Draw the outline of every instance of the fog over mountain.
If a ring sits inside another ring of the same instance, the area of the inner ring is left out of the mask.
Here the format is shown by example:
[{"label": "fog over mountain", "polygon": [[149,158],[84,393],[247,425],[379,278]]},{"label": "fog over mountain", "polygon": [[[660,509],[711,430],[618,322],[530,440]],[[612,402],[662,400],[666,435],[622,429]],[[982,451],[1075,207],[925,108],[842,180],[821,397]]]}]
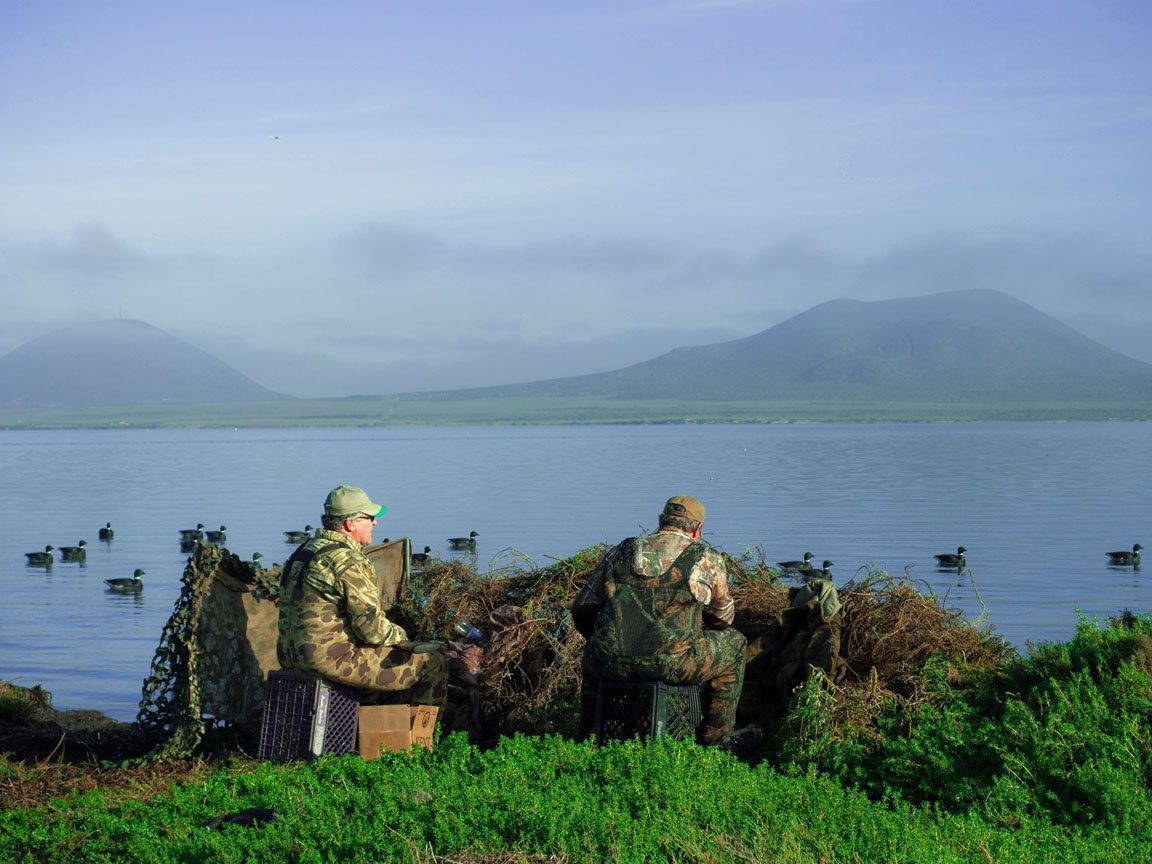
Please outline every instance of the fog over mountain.
[{"label": "fog over mountain", "polygon": [[833,300],[822,304],[750,337],[706,346],[678,348],[654,359],[610,372],[523,384],[436,394],[436,398],[472,398],[498,396],[596,396],[624,399],[752,400],[777,399],[883,400],[956,402],[981,400],[1086,401],[1152,398],[1152,365],[1130,358],[1100,344],[1029,305],[999,291],[970,290],[883,301]]},{"label": "fog over mountain", "polygon": [[94,322],[47,333],[29,341],[0,358],[0,405],[23,407],[59,406],[63,407],[106,406],[156,402],[191,403],[248,402],[289,398],[263,387],[206,352],[142,321],[114,319]]},{"label": "fog over mountain", "polygon": [[[570,399],[729,401],[886,401],[895,403],[1064,402],[1152,402],[1152,366],[1106,347],[1026,303],[998,291],[968,289],[893,300],[840,299],[822,303],[752,336],[695,347],[680,347],[656,357],[612,371],[550,379],[521,384],[446,391],[406,392],[399,399],[409,402],[531,397]],[[292,398],[267,389],[204,350],[139,320],[113,319],[62,329],[34,338],[0,358],[0,406],[19,408],[105,406],[152,403],[244,403]]]}]

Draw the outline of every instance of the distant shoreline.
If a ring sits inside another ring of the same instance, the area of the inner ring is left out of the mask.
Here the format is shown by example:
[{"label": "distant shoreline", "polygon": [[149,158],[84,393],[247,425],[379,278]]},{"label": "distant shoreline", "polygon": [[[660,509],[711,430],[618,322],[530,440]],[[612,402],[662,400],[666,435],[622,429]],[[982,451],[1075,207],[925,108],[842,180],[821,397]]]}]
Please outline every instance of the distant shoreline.
[{"label": "distant shoreline", "polygon": [[109,407],[0,409],[0,430],[99,429],[397,427],[442,426],[778,424],[823,423],[880,423],[1088,421],[1152,421],[1152,403],[938,402],[763,401],[723,402],[659,400],[615,400],[603,398],[503,397],[446,400],[414,393],[396,396],[302,399],[268,402],[200,404],[141,404]]}]

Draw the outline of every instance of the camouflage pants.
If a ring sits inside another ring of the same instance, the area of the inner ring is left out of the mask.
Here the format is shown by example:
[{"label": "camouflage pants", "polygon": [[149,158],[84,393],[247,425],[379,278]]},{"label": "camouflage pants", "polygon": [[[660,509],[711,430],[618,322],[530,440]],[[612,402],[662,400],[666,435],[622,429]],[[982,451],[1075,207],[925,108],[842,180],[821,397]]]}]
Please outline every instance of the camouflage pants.
[{"label": "camouflage pants", "polygon": [[737,707],[744,680],[746,638],[737,630],[731,628],[724,630],[705,630],[685,653],[650,657],[606,657],[590,646],[585,649],[582,665],[581,709],[579,737],[587,737],[595,725],[597,694],[600,681],[658,681],[679,685],[694,684],[705,685],[705,709],[700,738],[704,744],[715,743],[734,728]]},{"label": "camouflage pants", "polygon": [[419,654],[394,646],[357,646],[346,642],[329,644],[321,651],[309,652],[305,648],[306,665],[295,665],[302,670],[315,673],[328,679],[366,692],[361,700],[366,704],[397,703],[426,704],[444,708],[447,691],[447,665],[445,655],[440,651]]}]

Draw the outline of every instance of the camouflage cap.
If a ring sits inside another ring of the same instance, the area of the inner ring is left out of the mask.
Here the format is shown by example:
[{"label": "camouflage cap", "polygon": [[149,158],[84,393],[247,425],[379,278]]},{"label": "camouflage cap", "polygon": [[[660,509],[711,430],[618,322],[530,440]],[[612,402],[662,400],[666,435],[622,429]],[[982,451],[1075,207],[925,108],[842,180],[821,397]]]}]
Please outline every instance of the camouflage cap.
[{"label": "camouflage cap", "polygon": [[676,495],[668,499],[663,510],[663,515],[679,517],[702,523],[704,520],[705,508],[695,497],[684,495]]},{"label": "camouflage cap", "polygon": [[332,490],[328,495],[325,501],[324,508],[325,515],[333,517],[352,516],[367,516],[376,517],[387,511],[385,506],[372,501],[362,488],[347,486],[339,486]]}]

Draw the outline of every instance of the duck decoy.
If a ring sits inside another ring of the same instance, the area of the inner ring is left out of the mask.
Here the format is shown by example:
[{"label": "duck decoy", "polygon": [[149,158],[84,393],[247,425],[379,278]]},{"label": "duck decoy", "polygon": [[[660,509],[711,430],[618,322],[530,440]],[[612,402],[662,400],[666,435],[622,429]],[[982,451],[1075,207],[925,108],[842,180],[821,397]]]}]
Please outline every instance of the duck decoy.
[{"label": "duck decoy", "polygon": [[812,562],[813,554],[810,552],[805,552],[802,561],[795,561],[777,562],[779,567],[783,570],[788,571],[808,570],[813,567]]},{"label": "duck decoy", "polygon": [[104,541],[111,541],[114,536],[114,532],[111,526],[110,522],[108,522],[105,527],[99,529],[98,534],[98,539]]},{"label": "duck decoy", "polygon": [[802,576],[806,579],[818,578],[831,579],[830,567],[834,566],[834,563],[828,560],[824,560],[821,568],[812,567],[808,570],[802,571]]},{"label": "duck decoy", "polygon": [[967,551],[965,547],[959,546],[955,554],[948,553],[938,554],[934,556],[938,562],[938,566],[948,568],[955,568],[965,566],[965,560],[964,553]]},{"label": "duck decoy", "polygon": [[46,545],[43,552],[35,552],[25,553],[28,565],[45,566],[51,566],[53,559],[53,554],[54,547],[50,545]]},{"label": "duck decoy", "polygon": [[1115,565],[1132,565],[1140,563],[1140,551],[1143,547],[1138,543],[1133,545],[1131,552],[1123,551],[1107,552],[1106,554],[1109,559],[1109,563]]},{"label": "duck decoy", "polygon": [[221,525],[219,531],[209,530],[204,532],[205,537],[209,543],[218,544],[226,540],[226,526]]},{"label": "duck decoy", "polygon": [[410,558],[413,565],[418,567],[422,567],[427,564],[431,551],[431,546],[425,546],[422,553],[411,553]]},{"label": "duck decoy", "polygon": [[203,523],[197,523],[196,529],[180,529],[180,538],[182,543],[193,543],[203,538]]},{"label": "duck decoy", "polygon": [[286,538],[286,542],[295,543],[301,543],[311,539],[312,535],[313,526],[307,524],[303,531],[287,531],[283,532]]},{"label": "duck decoy", "polygon": [[475,547],[476,543],[476,539],[478,532],[473,530],[467,537],[448,538],[448,543],[451,548],[456,549],[470,549]]},{"label": "duck decoy", "polygon": [[141,577],[146,573],[141,569],[137,568],[134,573],[132,578],[114,578],[104,580],[110,590],[122,592],[137,592],[142,590],[142,582]]},{"label": "duck decoy", "polygon": [[81,539],[76,546],[71,546],[59,547],[62,554],[62,561],[71,562],[81,562],[85,560],[86,556],[86,541]]}]

